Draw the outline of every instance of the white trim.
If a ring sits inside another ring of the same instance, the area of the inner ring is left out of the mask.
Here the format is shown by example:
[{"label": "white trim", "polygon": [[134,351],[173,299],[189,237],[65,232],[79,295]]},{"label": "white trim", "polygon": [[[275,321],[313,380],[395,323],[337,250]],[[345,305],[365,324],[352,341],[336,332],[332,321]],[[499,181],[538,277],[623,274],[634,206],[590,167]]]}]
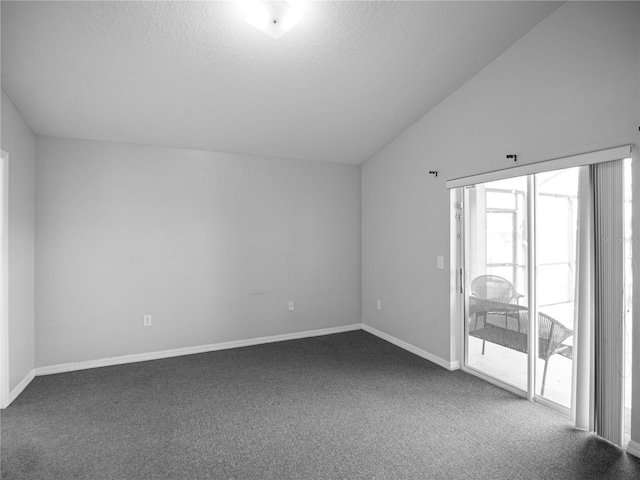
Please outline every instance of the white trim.
[{"label": "white trim", "polygon": [[245,340],[239,340],[198,346],[121,356],[101,359],[39,367],[35,369],[35,374],[39,376],[109,366],[146,361],[215,351],[297,339],[313,337],[358,330],[362,328],[361,323],[308,331],[254,338]]},{"label": "white trim", "polygon": [[464,318],[463,289],[463,278],[461,274],[462,244],[463,240],[462,209],[462,198],[463,193],[462,189],[450,190],[450,253],[449,286],[450,314],[449,323],[450,357],[452,362],[457,363],[456,369],[458,369],[463,355],[460,345],[460,341],[464,327],[464,322],[460,320]]},{"label": "white trim", "polygon": [[628,444],[626,449],[627,453],[628,453],[637,457],[640,458],[640,443],[630,440]]},{"label": "white trim", "polygon": [[440,366],[449,370],[455,370],[460,368],[460,364],[459,360],[452,361],[448,361],[438,356],[421,349],[404,341],[396,338],[375,328],[365,324],[362,324],[362,329],[378,337],[403,349],[415,354]]},{"label": "white trim", "polygon": [[562,415],[568,418],[571,418],[571,408],[560,404],[539,395],[535,394],[532,401],[535,403]]},{"label": "white trim", "polygon": [[9,342],[8,338],[9,334],[8,307],[9,302],[8,287],[8,166],[9,156],[7,152],[0,150],[0,369],[0,408],[5,408],[11,403],[10,388],[9,349]]},{"label": "white trim", "polygon": [[[528,279],[527,303],[529,311],[528,316],[529,323],[528,330],[531,334],[527,335],[528,345],[528,352],[538,352],[538,321],[537,286],[537,261],[536,257],[537,241],[536,229],[537,221],[536,215],[537,197],[535,176],[527,176],[526,208],[525,212],[526,218],[527,244],[526,248],[527,256],[527,262],[526,267]],[[527,398],[532,402],[535,395],[535,384],[537,377],[537,365],[538,355],[527,353]]]},{"label": "white trim", "polygon": [[[9,406],[24,390],[36,376],[35,369],[30,371],[27,375],[11,392],[9,396],[9,400],[7,406]],[[7,407],[2,407],[5,408]]]},{"label": "white trim", "polygon": [[574,167],[599,163],[629,158],[631,155],[631,144],[618,147],[576,155],[555,159],[542,161],[514,167],[448,180],[446,182],[446,188],[448,189],[499,180],[509,178]]},{"label": "white trim", "polygon": [[528,399],[527,392],[524,390],[493,377],[471,367],[463,365],[460,369],[464,372],[474,376],[493,385],[516,395],[525,399]]}]

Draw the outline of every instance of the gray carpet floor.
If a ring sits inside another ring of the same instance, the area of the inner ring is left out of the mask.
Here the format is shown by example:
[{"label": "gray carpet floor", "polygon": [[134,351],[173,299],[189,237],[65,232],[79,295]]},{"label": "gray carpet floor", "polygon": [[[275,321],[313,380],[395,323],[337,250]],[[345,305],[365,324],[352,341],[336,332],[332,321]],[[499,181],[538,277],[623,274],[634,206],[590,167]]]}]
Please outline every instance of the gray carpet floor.
[{"label": "gray carpet floor", "polygon": [[640,460],[589,434],[573,430],[568,419],[460,371],[450,372],[362,331],[347,333],[132,364],[38,377],[1,416],[1,468],[3,480],[60,479],[107,480],[218,479],[640,479]]}]

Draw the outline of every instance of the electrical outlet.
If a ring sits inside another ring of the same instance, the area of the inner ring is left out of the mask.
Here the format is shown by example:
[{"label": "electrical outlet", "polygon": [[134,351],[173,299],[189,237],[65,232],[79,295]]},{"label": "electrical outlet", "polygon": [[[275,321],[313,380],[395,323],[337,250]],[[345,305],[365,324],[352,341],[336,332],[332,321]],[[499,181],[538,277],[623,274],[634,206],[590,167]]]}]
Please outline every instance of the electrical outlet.
[{"label": "electrical outlet", "polygon": [[289,311],[293,311],[295,308],[295,306],[294,301],[289,301],[288,307],[289,309]]},{"label": "electrical outlet", "polygon": [[444,269],[444,257],[442,256],[437,256],[437,268],[440,269]]},{"label": "electrical outlet", "polygon": [[152,315],[144,315],[143,320],[143,326],[148,327],[152,326]]},{"label": "electrical outlet", "polygon": [[382,303],[380,299],[378,299],[376,305],[377,310],[382,310]]}]

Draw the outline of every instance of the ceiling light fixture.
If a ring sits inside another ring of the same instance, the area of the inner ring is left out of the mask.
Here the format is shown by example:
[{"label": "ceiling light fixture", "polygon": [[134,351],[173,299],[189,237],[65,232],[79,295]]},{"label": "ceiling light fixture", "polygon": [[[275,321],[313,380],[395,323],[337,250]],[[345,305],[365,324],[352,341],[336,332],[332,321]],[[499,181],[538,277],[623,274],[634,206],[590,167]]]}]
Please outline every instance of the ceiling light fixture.
[{"label": "ceiling light fixture", "polygon": [[246,1],[244,6],[247,13],[245,19],[247,22],[276,40],[280,38],[298,23],[302,16],[299,11],[286,1]]}]

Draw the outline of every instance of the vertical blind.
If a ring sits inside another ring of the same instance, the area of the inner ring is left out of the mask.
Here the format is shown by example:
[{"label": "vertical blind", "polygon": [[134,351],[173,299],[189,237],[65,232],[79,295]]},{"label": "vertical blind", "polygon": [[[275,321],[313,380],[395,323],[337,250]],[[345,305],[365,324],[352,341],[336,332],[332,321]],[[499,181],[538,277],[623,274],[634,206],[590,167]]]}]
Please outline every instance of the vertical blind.
[{"label": "vertical blind", "polygon": [[625,309],[624,300],[624,202],[623,161],[614,161],[590,166],[593,187],[594,283],[594,383],[595,431],[598,435],[615,444],[622,446],[624,429],[623,418],[624,407],[623,388],[624,377],[623,366],[624,343],[623,330]]}]

